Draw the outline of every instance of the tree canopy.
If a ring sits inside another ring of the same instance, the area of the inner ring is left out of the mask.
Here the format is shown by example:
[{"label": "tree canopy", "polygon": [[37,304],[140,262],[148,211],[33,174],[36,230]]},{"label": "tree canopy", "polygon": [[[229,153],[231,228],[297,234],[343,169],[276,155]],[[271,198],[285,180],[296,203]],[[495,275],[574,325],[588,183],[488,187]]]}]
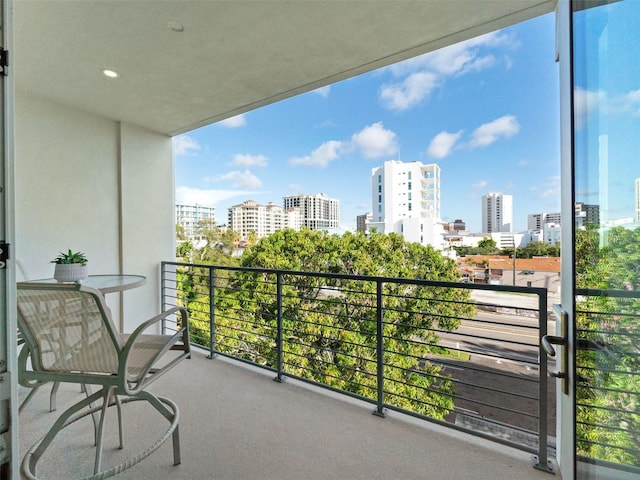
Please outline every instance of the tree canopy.
[{"label": "tree canopy", "polygon": [[[370,278],[362,279],[345,278],[338,275],[354,275],[449,281],[459,281],[458,265],[430,247],[407,242],[399,235],[372,234],[369,239],[360,233],[340,236],[309,230],[282,230],[262,239],[245,251],[241,261],[243,267],[327,273],[335,275],[326,277],[289,274],[281,276],[281,307],[276,294],[278,279],[272,275],[247,271],[234,273],[216,295],[216,337],[218,349],[275,368],[279,361],[276,346],[278,329],[277,312],[282,311],[283,360],[286,373],[319,382],[375,400],[377,381],[377,282]],[[402,284],[390,280],[382,283],[384,377],[386,402],[440,419],[453,409],[454,385],[438,366],[425,360],[426,354],[441,351],[437,330],[450,331],[458,327],[461,317],[473,316],[475,310],[466,291],[454,288]]]},{"label": "tree canopy", "polygon": [[585,229],[576,232],[576,287],[583,289],[594,289],[608,292],[604,295],[578,295],[576,302],[577,315],[576,320],[577,336],[590,343],[591,347],[578,350],[576,354],[577,373],[579,377],[577,388],[578,401],[576,406],[578,449],[580,453],[593,458],[633,465],[640,465],[640,377],[640,326],[638,322],[640,307],[640,297],[633,292],[640,286],[640,229],[630,230],[619,226],[602,232],[597,225],[590,225]]}]

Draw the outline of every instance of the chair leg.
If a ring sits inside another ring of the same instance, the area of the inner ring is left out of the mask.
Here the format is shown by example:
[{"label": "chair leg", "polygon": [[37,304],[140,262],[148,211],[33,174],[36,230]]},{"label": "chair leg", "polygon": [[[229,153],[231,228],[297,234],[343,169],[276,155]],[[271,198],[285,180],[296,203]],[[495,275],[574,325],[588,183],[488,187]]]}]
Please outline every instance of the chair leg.
[{"label": "chair leg", "polygon": [[121,402],[119,397],[116,392],[115,395],[114,393],[117,408],[118,416],[119,439],[119,448],[122,449],[124,448],[123,441],[123,432],[122,411],[122,407]]},{"label": "chair leg", "polygon": [[59,387],[59,382],[54,382],[52,388],[50,395],[50,412],[54,412],[57,408],[56,401],[56,397]]},{"label": "chair leg", "polygon": [[[137,396],[146,400],[163,416],[171,423],[173,423],[175,418],[180,416],[178,412],[172,413],[157,397],[146,391],[142,391],[137,394]],[[172,434],[174,458],[174,465],[177,465],[181,463],[181,457],[179,437],[179,427],[177,424]]]},{"label": "chair leg", "polygon": [[26,464],[28,466],[28,470],[34,477],[36,474],[36,466],[39,459],[59,432],[64,427],[71,416],[98,399],[103,395],[103,391],[101,390],[73,405],[63,412],[47,433],[38,444],[37,447],[28,453],[23,460],[23,471]]},{"label": "chair leg", "polygon": [[115,387],[109,387],[104,390],[103,401],[98,429],[96,437],[96,453],[94,467],[94,474],[100,473],[102,458],[102,451],[104,436],[104,424],[106,416],[106,412],[109,406],[111,397],[114,393]]}]

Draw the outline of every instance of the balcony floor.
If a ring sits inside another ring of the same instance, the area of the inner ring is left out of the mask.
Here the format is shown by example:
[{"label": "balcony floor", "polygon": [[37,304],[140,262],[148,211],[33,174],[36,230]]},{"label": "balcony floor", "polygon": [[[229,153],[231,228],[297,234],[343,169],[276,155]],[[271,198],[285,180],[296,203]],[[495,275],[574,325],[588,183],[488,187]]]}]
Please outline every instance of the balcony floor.
[{"label": "balcony floor", "polygon": [[[171,440],[148,458],[121,474],[118,478],[139,480],[152,479],[279,480],[376,479],[483,480],[550,480],[555,477],[532,468],[532,455],[390,411],[385,419],[372,415],[372,405],[292,380],[282,383],[272,381],[274,374],[222,358],[209,361],[201,351],[195,350],[192,360],[183,362],[152,386],[154,392],[174,400],[180,407],[181,465],[172,466]],[[92,470],[93,457],[91,420],[87,417],[70,426],[63,431],[43,458],[38,473],[44,478],[67,478],[89,475]],[[166,429],[167,422],[140,401],[124,406],[125,451],[116,449],[115,428],[108,428],[105,441],[105,463],[107,467],[133,457],[161,436]],[[49,387],[41,389],[20,416],[20,439],[22,456],[55,419],[57,414],[48,412]],[[58,394],[58,413],[82,397],[78,386],[62,386]],[[110,409],[107,421],[109,427],[115,426],[115,409]]]}]

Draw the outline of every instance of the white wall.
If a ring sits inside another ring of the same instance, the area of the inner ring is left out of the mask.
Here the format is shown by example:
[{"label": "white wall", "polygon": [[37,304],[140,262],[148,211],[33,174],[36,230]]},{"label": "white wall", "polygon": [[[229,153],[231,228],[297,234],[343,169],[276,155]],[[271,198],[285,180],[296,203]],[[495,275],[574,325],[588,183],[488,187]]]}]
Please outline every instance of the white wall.
[{"label": "white wall", "polygon": [[53,266],[50,262],[59,251],[70,249],[83,251],[89,259],[89,273],[133,273],[147,276],[146,286],[122,294],[124,306],[120,305],[120,294],[108,294],[107,300],[117,321],[123,307],[126,331],[159,311],[159,261],[173,259],[175,255],[173,163],[170,138],[135,127],[33,97],[18,90],[16,94],[15,132],[16,234],[15,257],[23,263],[31,278],[47,278],[53,275]]},{"label": "white wall", "polygon": [[142,320],[160,312],[160,262],[164,260],[171,261],[175,259],[175,222],[174,169],[171,138],[132,125],[122,124],[121,132],[122,204],[122,272],[145,275],[148,279],[144,287],[125,292],[125,330],[130,331]]}]

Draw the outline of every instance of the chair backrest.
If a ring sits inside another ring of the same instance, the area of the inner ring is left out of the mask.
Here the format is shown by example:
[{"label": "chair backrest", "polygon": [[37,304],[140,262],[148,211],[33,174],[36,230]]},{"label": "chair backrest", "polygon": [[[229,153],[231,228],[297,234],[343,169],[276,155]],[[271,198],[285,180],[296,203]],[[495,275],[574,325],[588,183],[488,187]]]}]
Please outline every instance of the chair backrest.
[{"label": "chair backrest", "polygon": [[33,370],[42,370],[50,372],[74,372],[114,374],[118,373],[118,355],[122,348],[122,340],[114,325],[102,295],[98,290],[71,283],[52,283],[18,282],[17,289],[18,324],[26,345],[30,350]]}]

